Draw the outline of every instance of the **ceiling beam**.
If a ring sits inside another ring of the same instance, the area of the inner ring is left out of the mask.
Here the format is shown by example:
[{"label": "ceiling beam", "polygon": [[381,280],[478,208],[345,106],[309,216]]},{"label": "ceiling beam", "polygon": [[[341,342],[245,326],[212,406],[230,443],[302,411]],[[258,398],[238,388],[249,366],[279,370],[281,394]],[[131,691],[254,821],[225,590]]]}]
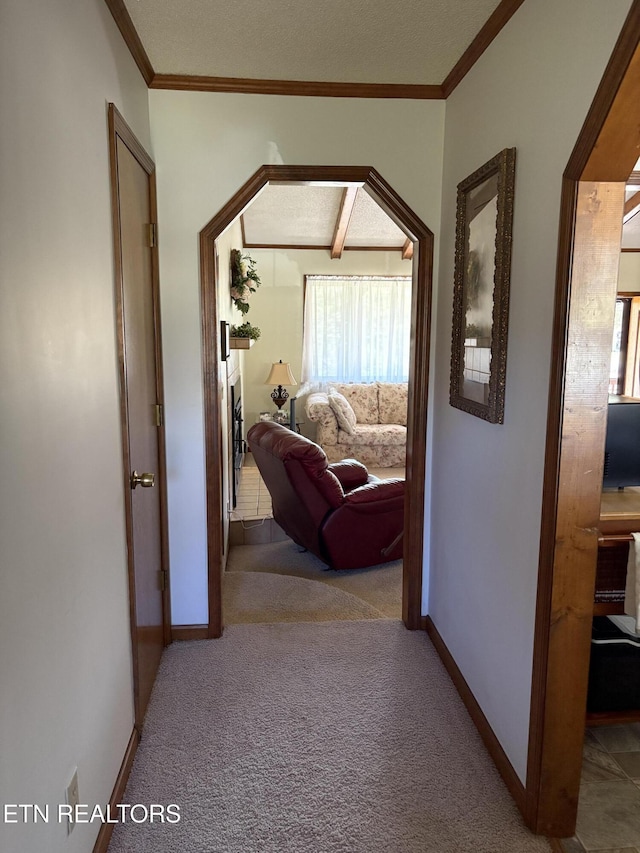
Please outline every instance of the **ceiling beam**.
[{"label": "ceiling beam", "polygon": [[625,202],[624,207],[623,223],[627,222],[635,216],[640,210],[640,191],[637,191]]},{"label": "ceiling beam", "polygon": [[358,187],[353,186],[349,186],[344,189],[335,228],[331,250],[331,259],[340,259],[342,255],[347,235],[347,232],[353,211],[358,190]]},{"label": "ceiling beam", "polygon": [[413,257],[413,253],[414,249],[413,245],[413,241],[407,238],[402,248],[402,260],[411,260]]}]

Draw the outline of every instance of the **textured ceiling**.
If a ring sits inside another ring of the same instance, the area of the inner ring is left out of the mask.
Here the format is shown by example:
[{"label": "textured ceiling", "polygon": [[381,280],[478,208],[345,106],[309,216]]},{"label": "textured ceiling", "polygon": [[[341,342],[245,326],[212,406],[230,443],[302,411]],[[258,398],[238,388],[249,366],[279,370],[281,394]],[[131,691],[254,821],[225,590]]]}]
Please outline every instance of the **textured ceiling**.
[{"label": "textured ceiling", "polygon": [[[293,185],[268,185],[243,214],[244,240],[245,246],[308,246],[329,247],[332,243],[343,193],[342,187],[317,187]],[[402,248],[406,240],[406,236],[364,190],[358,189],[345,243],[346,247],[391,247]]]},{"label": "textured ceiling", "polygon": [[156,73],[240,78],[367,83],[441,84],[499,3],[499,0],[324,0],[179,0],[125,0],[126,7]]}]

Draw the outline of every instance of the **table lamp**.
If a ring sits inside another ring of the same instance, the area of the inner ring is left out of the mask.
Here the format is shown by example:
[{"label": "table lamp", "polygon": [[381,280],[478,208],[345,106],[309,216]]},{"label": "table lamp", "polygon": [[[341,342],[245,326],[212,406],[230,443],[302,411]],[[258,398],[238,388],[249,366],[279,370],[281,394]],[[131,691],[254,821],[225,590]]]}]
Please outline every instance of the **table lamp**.
[{"label": "table lamp", "polygon": [[273,363],[269,375],[265,381],[266,385],[278,385],[271,393],[271,398],[280,411],[290,396],[283,386],[286,385],[295,386],[297,383],[291,371],[289,363],[283,363],[281,359],[278,363]]}]

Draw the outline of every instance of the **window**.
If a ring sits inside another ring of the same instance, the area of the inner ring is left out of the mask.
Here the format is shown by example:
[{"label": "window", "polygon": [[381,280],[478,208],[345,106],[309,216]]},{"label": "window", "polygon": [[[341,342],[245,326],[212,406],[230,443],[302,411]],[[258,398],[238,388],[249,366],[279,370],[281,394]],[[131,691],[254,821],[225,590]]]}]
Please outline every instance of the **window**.
[{"label": "window", "polygon": [[375,381],[404,382],[408,381],[411,306],[411,277],[356,276],[305,276],[305,294],[302,381],[318,384],[333,382],[371,382]]},{"label": "window", "polygon": [[618,395],[623,394],[626,365],[626,351],[629,327],[629,319],[631,300],[618,298],[616,301],[614,323],[614,331],[610,363],[609,394]]},{"label": "window", "polygon": [[618,296],[616,304],[610,368],[609,389],[610,394],[640,397],[640,297],[624,296]]}]

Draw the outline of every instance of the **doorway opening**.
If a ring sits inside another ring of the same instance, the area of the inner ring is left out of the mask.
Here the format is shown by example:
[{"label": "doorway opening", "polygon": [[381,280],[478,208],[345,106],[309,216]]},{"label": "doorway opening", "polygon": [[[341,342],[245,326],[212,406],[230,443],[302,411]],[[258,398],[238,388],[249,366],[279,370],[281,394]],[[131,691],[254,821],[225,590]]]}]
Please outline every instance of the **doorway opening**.
[{"label": "doorway opening", "polygon": [[574,835],[582,758],[601,503],[610,362],[626,182],[636,163],[640,146],[638,107],[640,87],[640,1],[634,1],[563,177],[545,471],[533,671],[531,714],[525,817],[532,830],[558,839]]},{"label": "doorway opening", "polygon": [[223,452],[221,415],[220,328],[217,303],[219,276],[215,247],[217,239],[242,213],[269,183],[361,187],[403,231],[414,246],[411,307],[411,331],[407,427],[406,482],[403,549],[403,620],[408,629],[422,628],[421,609],[424,525],[424,499],[433,253],[433,234],[374,169],[368,167],[262,166],[200,233],[200,264],[202,317],[207,512],[209,637],[220,637],[223,629],[222,594],[223,551],[224,547],[222,467]]}]

